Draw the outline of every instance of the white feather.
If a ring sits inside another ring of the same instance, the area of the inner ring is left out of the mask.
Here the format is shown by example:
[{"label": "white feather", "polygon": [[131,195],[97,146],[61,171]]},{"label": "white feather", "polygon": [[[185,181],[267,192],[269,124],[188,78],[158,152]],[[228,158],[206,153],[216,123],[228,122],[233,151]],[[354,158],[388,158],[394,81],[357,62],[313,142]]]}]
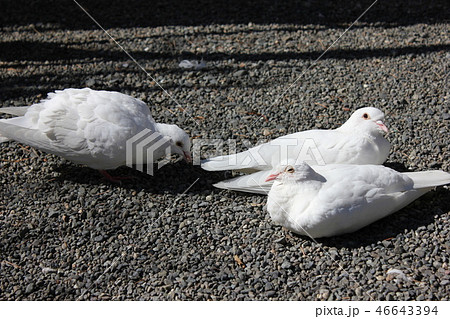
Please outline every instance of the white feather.
[{"label": "white feather", "polygon": [[265,182],[266,178],[270,175],[270,171],[260,171],[252,174],[236,177],[235,178],[219,182],[213,185],[218,188],[237,191],[253,193],[261,194],[266,195],[268,194],[272,185],[272,182]]},{"label": "white feather", "polygon": [[312,130],[300,132],[280,137],[270,142],[252,148],[246,151],[231,155],[212,158],[202,161],[202,168],[209,171],[224,170],[237,170],[246,171],[269,170],[285,164],[292,160],[298,163],[305,162],[311,165],[340,164],[382,164],[389,154],[390,144],[383,135],[387,128],[383,125],[384,115],[379,109],[367,107],[356,110],[345,124],[335,130]]},{"label": "white feather", "polygon": [[0,108],[0,113],[3,113],[18,116],[23,116],[27,111],[29,107],[28,106],[25,106],[21,107],[8,107]]},{"label": "white feather", "polygon": [[201,61],[195,60],[183,60],[179,63],[179,67],[186,69],[191,69],[200,70],[206,67],[206,63],[202,59]]}]

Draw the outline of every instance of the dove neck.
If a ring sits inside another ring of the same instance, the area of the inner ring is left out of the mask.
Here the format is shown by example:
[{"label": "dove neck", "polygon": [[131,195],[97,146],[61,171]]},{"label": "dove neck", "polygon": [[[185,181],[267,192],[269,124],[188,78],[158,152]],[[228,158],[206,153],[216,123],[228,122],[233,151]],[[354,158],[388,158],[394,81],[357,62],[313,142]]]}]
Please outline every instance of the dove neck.
[{"label": "dove neck", "polygon": [[341,132],[353,134],[353,135],[363,137],[372,137],[382,136],[381,132],[377,130],[368,130],[367,128],[358,126],[359,125],[354,125],[354,123],[347,121],[342,125],[338,128],[335,130]]}]

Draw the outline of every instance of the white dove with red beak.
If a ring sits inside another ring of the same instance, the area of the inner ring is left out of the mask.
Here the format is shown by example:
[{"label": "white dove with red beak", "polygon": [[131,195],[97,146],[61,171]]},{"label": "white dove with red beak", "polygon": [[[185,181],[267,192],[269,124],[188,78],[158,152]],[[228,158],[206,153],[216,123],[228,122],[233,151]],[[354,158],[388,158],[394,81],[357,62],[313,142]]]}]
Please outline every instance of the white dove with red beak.
[{"label": "white dove with red beak", "polygon": [[189,136],[179,126],[160,123],[156,123],[152,117],[148,106],[142,101],[127,95],[111,91],[98,91],[87,88],[81,89],[72,88],[49,93],[47,99],[28,107],[12,107],[0,108],[0,113],[5,113],[17,116],[13,118],[0,120],[0,143],[12,140],[32,146],[45,152],[58,155],[78,164],[83,164],[98,170],[106,177],[112,181],[117,181],[104,170],[114,169],[126,164],[126,142],[144,130],[161,135],[164,143],[156,149],[152,157],[155,161],[165,155],[167,148],[173,154],[178,154],[182,156],[189,162],[191,161],[190,144]]},{"label": "white dove with red beak", "polygon": [[330,165],[314,169],[306,163],[293,166],[284,166],[267,176],[265,183],[274,182],[268,195],[267,210],[275,223],[281,225],[298,234],[316,238],[333,236],[353,232],[399,210],[437,186],[450,184],[450,174],[442,171],[429,171],[400,173],[380,165]]},{"label": "white dove with red beak", "polygon": [[248,150],[235,154],[216,157],[202,161],[202,168],[209,171],[234,170],[249,172],[274,169],[280,165],[286,165],[292,161],[296,163],[305,162],[310,165],[349,164],[382,164],[389,156],[390,144],[383,135],[389,132],[384,122],[384,113],[375,107],[366,107],[356,110],[346,122],[338,128],[331,130],[311,130],[299,132],[277,138],[267,143],[259,145]]}]

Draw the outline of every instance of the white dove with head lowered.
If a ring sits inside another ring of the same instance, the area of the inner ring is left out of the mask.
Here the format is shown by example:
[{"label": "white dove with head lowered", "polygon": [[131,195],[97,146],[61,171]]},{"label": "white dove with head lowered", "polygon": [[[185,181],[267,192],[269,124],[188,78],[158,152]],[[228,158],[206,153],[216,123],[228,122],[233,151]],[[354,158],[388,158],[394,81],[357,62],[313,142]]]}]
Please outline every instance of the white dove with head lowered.
[{"label": "white dove with head lowered", "polygon": [[153,157],[155,160],[165,155],[165,149],[169,148],[171,152],[182,155],[187,161],[191,160],[189,136],[178,126],[154,122],[148,107],[144,102],[130,96],[116,92],[106,91],[98,91],[87,88],[81,89],[72,88],[49,93],[47,99],[28,107],[14,107],[0,108],[0,113],[15,114],[14,118],[0,120],[0,142],[11,140],[26,144],[46,152],[58,155],[78,164],[83,164],[101,171],[105,176],[110,177],[105,170],[113,169],[126,164],[126,141],[145,129],[161,134],[164,141],[165,147],[159,147]]}]

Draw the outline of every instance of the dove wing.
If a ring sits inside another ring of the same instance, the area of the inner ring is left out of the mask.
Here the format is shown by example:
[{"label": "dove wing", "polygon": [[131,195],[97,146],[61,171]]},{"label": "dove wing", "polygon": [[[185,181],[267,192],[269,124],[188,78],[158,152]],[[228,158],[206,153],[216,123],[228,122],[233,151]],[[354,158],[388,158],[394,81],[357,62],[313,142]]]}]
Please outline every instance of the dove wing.
[{"label": "dove wing", "polygon": [[[330,168],[324,175],[327,181],[310,205],[298,222],[311,232],[314,237],[327,237],[355,231],[404,207],[428,191],[430,189],[413,189],[414,181],[407,176],[385,167],[376,165],[345,165],[334,170]],[[295,206],[292,211],[295,212]]]},{"label": "dove wing", "polygon": [[125,164],[125,154],[126,140],[146,128],[154,131],[154,121],[146,104],[141,101],[117,92],[95,91],[86,88],[84,89],[68,89],[49,94],[47,99],[38,104],[31,106],[24,116],[0,121],[0,134],[10,139],[15,140],[63,157],[76,163],[85,164],[93,168],[104,169],[113,168]]},{"label": "dove wing", "polygon": [[253,193],[267,195],[272,187],[273,181],[269,182],[265,182],[271,171],[260,171],[247,175],[239,176],[232,179],[227,180],[219,182],[213,185],[218,188],[237,191]]}]

